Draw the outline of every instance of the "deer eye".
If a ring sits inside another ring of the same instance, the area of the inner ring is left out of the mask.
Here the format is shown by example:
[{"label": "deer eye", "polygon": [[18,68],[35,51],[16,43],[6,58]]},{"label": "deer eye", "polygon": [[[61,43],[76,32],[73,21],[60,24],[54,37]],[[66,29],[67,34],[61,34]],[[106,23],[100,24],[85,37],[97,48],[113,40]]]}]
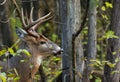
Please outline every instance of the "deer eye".
[{"label": "deer eye", "polygon": [[42,45],[47,43],[45,41],[41,41],[40,44],[42,44]]}]

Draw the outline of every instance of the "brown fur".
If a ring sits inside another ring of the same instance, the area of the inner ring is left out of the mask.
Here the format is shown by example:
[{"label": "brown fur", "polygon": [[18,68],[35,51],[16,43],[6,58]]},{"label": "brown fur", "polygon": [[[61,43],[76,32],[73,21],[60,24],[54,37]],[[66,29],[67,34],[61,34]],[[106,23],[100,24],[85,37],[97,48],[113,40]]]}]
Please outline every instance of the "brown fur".
[{"label": "brown fur", "polygon": [[[20,56],[15,56],[8,60],[8,62],[0,62],[0,66],[3,66],[3,69],[0,71],[4,72],[3,71],[7,72],[9,68],[10,69],[11,69],[15,68],[17,71],[20,78],[19,82],[32,82],[32,80],[34,77],[36,73],[37,72],[41,62],[43,58],[52,54],[54,54],[53,50],[54,51],[56,51],[56,53],[55,54],[60,51],[60,47],[56,45],[56,44],[52,42],[42,35],[41,34],[39,38],[38,38],[28,35],[26,35],[22,40],[21,44],[20,45],[20,49],[24,49],[28,50],[31,55],[31,57],[26,56],[25,54],[21,53]],[[26,60],[26,61],[21,63],[20,60]],[[14,71],[11,72],[15,73]],[[32,67],[29,66],[33,65],[32,66]]]}]

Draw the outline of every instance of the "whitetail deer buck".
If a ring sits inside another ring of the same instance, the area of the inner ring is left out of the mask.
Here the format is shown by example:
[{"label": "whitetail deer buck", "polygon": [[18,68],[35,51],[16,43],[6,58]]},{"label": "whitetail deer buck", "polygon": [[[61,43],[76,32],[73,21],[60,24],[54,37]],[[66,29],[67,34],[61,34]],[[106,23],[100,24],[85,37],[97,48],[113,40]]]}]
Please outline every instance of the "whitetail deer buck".
[{"label": "whitetail deer buck", "polygon": [[[32,80],[34,76],[38,70],[38,69],[43,58],[52,54],[60,54],[62,51],[62,49],[54,43],[41,34],[40,34],[35,31],[41,23],[46,21],[50,19],[52,15],[52,13],[51,12],[44,16],[34,21],[33,20],[32,15],[33,11],[33,7],[31,10],[30,17],[30,18],[27,23],[27,25],[25,19],[23,12],[23,10],[22,8],[20,12],[19,8],[18,10],[20,14],[19,16],[20,16],[22,23],[24,27],[24,29],[18,28],[16,30],[17,34],[21,39],[22,40],[20,46],[21,49],[25,49],[28,50],[31,55],[30,57],[27,56],[23,53],[20,54],[20,56],[15,56],[10,59],[6,62],[0,62],[0,66],[1,66],[4,68],[0,71],[5,71],[5,72],[9,70],[10,69],[14,69],[14,68],[16,69],[18,74],[20,78],[21,79],[17,82],[32,82]],[[20,60],[26,60],[25,62],[21,63]],[[17,6],[15,2],[14,2],[16,6]],[[32,66],[32,67],[29,66],[33,65]]]}]

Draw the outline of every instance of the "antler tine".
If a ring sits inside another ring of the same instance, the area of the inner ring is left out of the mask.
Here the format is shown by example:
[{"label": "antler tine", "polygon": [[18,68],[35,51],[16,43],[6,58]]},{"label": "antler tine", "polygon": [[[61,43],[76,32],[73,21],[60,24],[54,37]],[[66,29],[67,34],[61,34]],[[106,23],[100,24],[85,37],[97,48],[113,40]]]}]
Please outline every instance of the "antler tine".
[{"label": "antler tine", "polygon": [[[30,19],[26,18],[26,20],[25,20],[23,8],[20,9],[17,3],[16,4],[16,0],[13,0],[13,2],[17,10],[17,12],[19,16],[24,28],[25,28],[28,33],[34,36],[39,37],[39,34],[34,30],[38,28],[40,24],[52,18],[54,15],[52,11],[50,12],[46,15],[42,17],[41,17],[34,21],[33,18],[33,11],[34,7],[32,7],[30,14],[30,18],[28,18]],[[26,13],[26,17],[28,17],[27,15]],[[27,24],[26,22],[27,19]]]},{"label": "antler tine", "polygon": [[23,27],[27,27],[26,23],[25,22],[23,10],[23,7],[20,11],[20,9],[16,1],[17,0],[13,0],[13,2],[16,8],[18,15],[19,16],[21,21],[23,25]]},{"label": "antler tine", "polygon": [[7,0],[5,0],[1,3],[0,4],[0,5],[4,5],[5,4]]},{"label": "antler tine", "polygon": [[[47,16],[43,17],[43,18],[39,23],[34,26],[34,29],[37,29],[40,24],[44,22],[53,18],[54,16],[54,14],[52,12],[52,11],[48,13]],[[47,17],[48,17],[48,18],[47,19]]]},{"label": "antler tine", "polygon": [[28,30],[29,34],[30,34],[34,36],[39,37],[39,34],[34,30],[38,28],[40,24],[52,18],[54,15],[52,15],[52,12],[50,12],[46,15],[40,18],[35,21],[33,21],[32,17],[33,9],[33,7],[30,14],[30,16],[31,26],[30,24]]},{"label": "antler tine", "polygon": [[[32,20],[33,7],[31,11],[31,16],[30,16],[31,18],[30,18],[31,20],[30,21],[31,21],[31,25],[32,27],[31,28],[33,30],[37,29],[40,24],[50,19],[53,18],[54,15],[52,15],[52,12],[49,12],[48,14],[34,21]],[[52,15],[52,16],[51,15]]]},{"label": "antler tine", "polygon": [[[21,12],[20,13],[20,9],[16,2],[16,0],[13,0],[13,2],[17,10],[18,14],[19,16]],[[20,15],[20,17],[21,17],[21,16]]]},{"label": "antler tine", "polygon": [[43,20],[47,21],[45,19],[50,16],[51,16],[52,12],[49,12],[48,14],[40,18],[35,21],[33,21],[35,24],[42,21]]},{"label": "antler tine", "polygon": [[32,7],[30,14],[30,23],[34,22],[33,21],[33,17],[32,14],[33,16],[33,11],[34,7]]},{"label": "antler tine", "polygon": [[24,15],[23,8],[21,8],[21,19],[23,24],[26,29],[28,25],[26,25],[25,21],[24,17],[25,19]]}]

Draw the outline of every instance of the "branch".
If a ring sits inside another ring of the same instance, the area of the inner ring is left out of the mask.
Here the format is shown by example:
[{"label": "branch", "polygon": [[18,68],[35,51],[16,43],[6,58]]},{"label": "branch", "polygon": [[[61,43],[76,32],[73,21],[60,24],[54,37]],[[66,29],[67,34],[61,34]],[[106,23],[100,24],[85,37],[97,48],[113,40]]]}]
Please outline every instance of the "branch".
[{"label": "branch", "polygon": [[76,33],[73,34],[73,38],[75,39],[80,33],[83,29],[86,22],[86,21],[88,14],[89,2],[89,0],[87,1],[87,5],[85,13],[83,17],[83,21],[82,21],[81,25]]}]

